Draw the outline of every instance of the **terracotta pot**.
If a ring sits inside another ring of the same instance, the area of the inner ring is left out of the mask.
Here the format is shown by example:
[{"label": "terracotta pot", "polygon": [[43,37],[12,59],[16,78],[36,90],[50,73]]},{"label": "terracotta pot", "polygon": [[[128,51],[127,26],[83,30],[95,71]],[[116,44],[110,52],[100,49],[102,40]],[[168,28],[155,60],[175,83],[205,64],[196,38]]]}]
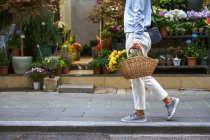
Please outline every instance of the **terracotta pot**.
[{"label": "terracotta pot", "polygon": [[11,48],[11,55],[14,56],[20,56],[20,48]]},{"label": "terracotta pot", "polygon": [[62,73],[64,74],[68,74],[70,69],[70,67],[68,66],[66,66],[62,68]]},{"label": "terracotta pot", "polygon": [[196,57],[187,57],[187,62],[188,66],[196,66],[197,61]]},{"label": "terracotta pot", "polygon": [[56,69],[55,70],[55,74],[56,76],[60,76],[62,73],[62,68],[60,67]]},{"label": "terracotta pot", "polygon": [[0,75],[8,75],[9,67],[10,66],[0,66]]},{"label": "terracotta pot", "polygon": [[93,69],[93,74],[96,75],[100,74],[100,68],[96,68],[98,69]]},{"label": "terracotta pot", "polygon": [[167,27],[161,27],[160,30],[161,35],[164,36],[168,36],[168,32],[166,28]]},{"label": "terracotta pot", "polygon": [[102,70],[103,74],[109,74],[110,73],[107,68],[103,68]]}]

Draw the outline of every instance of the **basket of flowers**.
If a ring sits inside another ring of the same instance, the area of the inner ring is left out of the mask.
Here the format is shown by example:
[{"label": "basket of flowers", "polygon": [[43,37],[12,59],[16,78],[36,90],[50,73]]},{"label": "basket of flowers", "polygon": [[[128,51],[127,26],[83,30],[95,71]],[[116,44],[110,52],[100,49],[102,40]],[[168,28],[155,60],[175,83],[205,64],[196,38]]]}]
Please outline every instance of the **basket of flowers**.
[{"label": "basket of flowers", "polygon": [[108,57],[109,63],[108,61],[107,69],[111,72],[113,72],[119,69],[120,63],[124,61],[126,59],[127,59],[126,51],[125,50],[119,51],[116,50],[112,51],[112,52]]},{"label": "basket of flowers", "polygon": [[131,48],[129,51],[128,58],[125,51],[126,50],[120,51],[118,51],[114,50],[109,56],[109,63],[107,67],[110,70],[108,71],[112,71],[119,70],[122,76],[127,79],[133,79],[146,76],[151,76],[154,71],[158,63],[157,61],[147,56],[144,56],[143,51],[142,49],[136,50],[134,51],[140,51],[140,54],[142,55],[132,56],[131,52]]}]

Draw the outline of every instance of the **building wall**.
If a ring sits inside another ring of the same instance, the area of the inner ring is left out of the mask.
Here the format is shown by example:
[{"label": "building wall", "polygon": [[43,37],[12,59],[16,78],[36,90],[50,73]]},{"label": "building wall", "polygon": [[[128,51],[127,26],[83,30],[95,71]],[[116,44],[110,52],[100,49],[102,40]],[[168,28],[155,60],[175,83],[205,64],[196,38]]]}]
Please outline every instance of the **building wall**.
[{"label": "building wall", "polygon": [[65,2],[62,9],[62,19],[72,31],[72,33],[76,33],[78,37],[78,39],[77,41],[83,44],[88,44],[90,40],[92,40],[96,39],[96,35],[99,34],[99,28],[100,28],[99,24],[95,24],[91,23],[86,20],[85,19],[93,8],[96,3],[96,0],[65,0]]}]

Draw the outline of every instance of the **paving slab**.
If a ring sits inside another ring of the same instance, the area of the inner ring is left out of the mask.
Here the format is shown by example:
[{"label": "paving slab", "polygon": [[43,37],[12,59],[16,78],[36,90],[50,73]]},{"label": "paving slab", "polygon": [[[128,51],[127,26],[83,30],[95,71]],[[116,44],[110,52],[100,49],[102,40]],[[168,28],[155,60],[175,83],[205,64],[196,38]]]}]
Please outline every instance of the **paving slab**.
[{"label": "paving slab", "polygon": [[[191,90],[182,92],[178,90],[167,90],[168,94],[180,98],[180,102],[177,109],[176,113],[171,121],[166,121],[167,113],[163,103],[156,98],[154,94],[146,94],[147,102],[147,107],[146,114],[148,117],[148,122],[144,123],[124,123],[120,122],[121,118],[126,116],[134,111],[133,105],[132,94],[129,93],[121,94],[112,93],[108,94],[100,94],[74,93],[70,94],[66,93],[49,92],[0,92],[0,131],[14,131],[18,130],[23,131],[29,130],[34,131],[36,130],[41,131],[75,131],[108,132],[116,132],[133,133],[131,132],[149,133],[146,131],[157,132],[173,132],[182,133],[186,132],[193,133],[210,133],[210,92],[206,91],[195,91]],[[126,91],[131,92],[126,89],[122,91]]]},{"label": "paving slab", "polygon": [[94,89],[94,85],[92,84],[62,84],[58,89],[60,93],[93,93]]}]

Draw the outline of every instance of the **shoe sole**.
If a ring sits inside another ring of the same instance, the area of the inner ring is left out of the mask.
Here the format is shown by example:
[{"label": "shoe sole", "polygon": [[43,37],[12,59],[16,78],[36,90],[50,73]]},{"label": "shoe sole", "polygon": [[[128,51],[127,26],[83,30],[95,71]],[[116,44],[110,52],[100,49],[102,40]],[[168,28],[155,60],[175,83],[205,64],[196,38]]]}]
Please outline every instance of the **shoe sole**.
[{"label": "shoe sole", "polygon": [[141,120],[142,121],[138,120],[127,120],[121,119],[121,122],[130,123],[143,123],[147,122],[147,119]]},{"label": "shoe sole", "polygon": [[177,98],[175,103],[174,110],[173,109],[172,113],[168,118],[169,121],[173,116],[176,110],[177,106],[179,102],[179,98]]}]

